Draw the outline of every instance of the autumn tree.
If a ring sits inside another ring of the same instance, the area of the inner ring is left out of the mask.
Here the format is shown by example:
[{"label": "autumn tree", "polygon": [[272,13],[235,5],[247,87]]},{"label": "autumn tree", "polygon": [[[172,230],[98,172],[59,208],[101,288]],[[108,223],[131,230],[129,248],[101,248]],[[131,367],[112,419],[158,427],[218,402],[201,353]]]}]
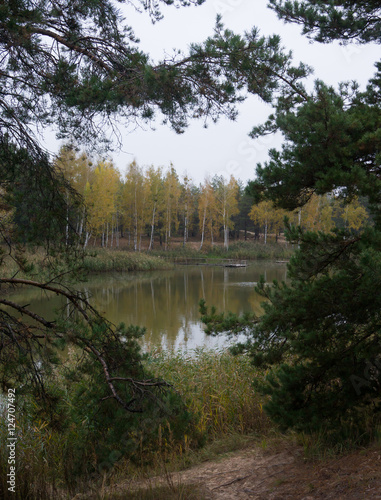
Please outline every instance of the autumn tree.
[{"label": "autumn tree", "polygon": [[[90,184],[93,182],[94,170],[94,165],[92,160],[84,153],[78,154],[77,148],[70,144],[61,147],[59,152],[54,162],[56,168],[62,172],[65,178],[70,184],[75,191],[77,193],[84,198],[88,197]],[[83,245],[86,247],[92,231],[87,223],[87,216],[86,205],[84,204],[81,212],[78,216],[76,230],[80,238],[82,237],[84,230],[85,232],[85,236]],[[68,204],[68,209],[70,212],[70,204]]]},{"label": "autumn tree", "polygon": [[181,210],[183,214],[183,246],[185,246],[188,240],[189,234],[190,228],[191,230],[195,210],[196,194],[194,190],[194,186],[190,178],[185,174],[181,188]]},{"label": "autumn tree", "polygon": [[205,235],[209,233],[212,246],[214,242],[214,235],[215,227],[217,219],[217,214],[216,201],[214,189],[212,184],[210,180],[206,178],[203,185],[201,186],[198,207],[199,215],[199,219],[201,238],[199,250],[203,247]]},{"label": "autumn tree", "polygon": [[224,247],[227,250],[229,246],[229,231],[233,229],[234,224],[231,218],[238,213],[238,192],[239,188],[236,180],[231,176],[228,183],[222,176],[213,179],[214,184],[216,204],[215,204],[219,219],[219,222],[223,229]]},{"label": "autumn tree", "polygon": [[[307,230],[328,232],[335,227],[335,223],[333,218],[334,216],[334,209],[335,197],[329,194],[321,195],[313,194],[308,202],[301,208],[297,210],[298,216],[297,223],[302,227]],[[300,215],[300,221],[299,218],[299,213]]]},{"label": "autumn tree", "polygon": [[164,214],[163,216],[165,240],[165,248],[168,249],[173,231],[177,230],[179,226],[179,221],[178,217],[179,211],[179,203],[181,192],[180,182],[179,181],[178,176],[172,164],[164,177],[164,201],[163,210]]},{"label": "autumn tree", "polygon": [[273,204],[269,201],[263,201],[258,204],[253,205],[249,214],[250,218],[257,224],[264,228],[264,243],[267,244],[267,240],[268,230],[272,230],[277,234],[283,225],[283,220],[285,216],[285,211],[280,209],[275,208]]},{"label": "autumn tree", "polygon": [[152,166],[147,169],[145,181],[145,188],[146,192],[145,196],[147,208],[147,213],[149,217],[150,229],[150,241],[148,250],[153,250],[155,228],[159,222],[159,218],[163,209],[164,203],[164,196],[163,173],[161,167],[155,168]]},{"label": "autumn tree", "polygon": [[101,243],[102,247],[107,247],[114,227],[117,211],[118,192],[120,188],[120,175],[111,161],[105,161],[101,160],[95,166],[93,178],[93,182],[87,186],[86,195],[86,201],[89,217],[89,221],[94,237],[101,236]]},{"label": "autumn tree", "polygon": [[145,185],[146,182],[143,169],[134,161],[128,165],[128,166],[122,193],[124,213],[124,219],[127,229],[133,236],[133,245],[134,251],[141,251],[141,241],[146,225],[148,222],[148,215],[147,210],[151,211],[147,206],[148,197],[147,199],[148,192]]},{"label": "autumn tree", "polygon": [[367,221],[369,217],[366,209],[360,202],[359,198],[355,197],[351,202],[346,202],[343,200],[338,199],[335,205],[335,215],[342,220],[342,224],[344,228],[349,230],[358,231],[365,226]]}]

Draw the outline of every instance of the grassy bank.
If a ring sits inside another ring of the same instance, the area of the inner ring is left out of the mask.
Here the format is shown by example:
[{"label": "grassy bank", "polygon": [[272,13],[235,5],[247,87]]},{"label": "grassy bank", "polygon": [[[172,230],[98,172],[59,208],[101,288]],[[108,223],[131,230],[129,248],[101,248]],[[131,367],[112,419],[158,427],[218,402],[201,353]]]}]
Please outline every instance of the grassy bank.
[{"label": "grassy bank", "polygon": [[171,265],[159,256],[145,253],[131,252],[120,250],[98,249],[95,251],[90,253],[85,257],[83,265],[85,271],[91,273],[119,271],[149,271],[154,270],[167,269],[171,267]]},{"label": "grassy bank", "polygon": [[[203,349],[188,354],[156,350],[151,352],[146,362],[150,372],[167,380],[181,395],[189,412],[193,416],[190,428],[180,439],[175,439],[176,429],[170,429],[165,440],[158,434],[156,442],[152,443],[152,451],[142,452],[139,463],[125,459],[115,466],[107,479],[108,491],[112,491],[114,486],[127,481],[131,482],[144,480],[149,486],[151,477],[162,475],[168,478],[168,483],[159,487],[155,484],[134,496],[131,491],[131,498],[157,499],[203,498],[201,492],[193,491],[194,496],[182,485],[171,485],[171,473],[195,465],[256,443],[265,442],[268,436],[274,432],[272,425],[262,409],[262,398],[253,390],[252,383],[254,377],[263,376],[250,363],[249,359],[243,356],[233,356],[228,352],[219,352]],[[116,494],[104,497],[112,499],[122,498]]]},{"label": "grassy bank", "polygon": [[[100,248],[89,250],[83,260],[76,263],[87,273],[97,273],[119,271],[119,272],[140,271],[148,271],[172,268],[171,263],[157,255],[120,250],[115,250]],[[45,280],[48,276],[48,260],[45,253],[42,249],[38,249],[33,252],[27,251],[25,257],[30,267],[26,273],[23,269],[20,270],[14,260],[9,257],[5,258],[2,267],[4,275],[11,276],[17,274],[18,278],[40,279]],[[61,267],[57,267],[57,273],[65,269],[63,261]],[[58,258],[50,257],[49,260],[58,262]]]},{"label": "grassy bank", "polygon": [[224,249],[222,245],[206,246],[200,251],[190,246],[177,246],[166,251],[162,250],[155,250],[151,254],[157,256],[174,261],[184,258],[196,258],[205,257],[209,259],[228,259],[251,260],[287,260],[294,254],[294,248],[290,245],[274,243],[269,243],[265,245],[263,243],[248,241],[239,241],[231,244],[228,250]]},{"label": "grassy bank", "polygon": [[[255,446],[264,450],[285,449],[291,444],[304,448],[305,456],[311,450],[315,458],[326,459],[329,448],[323,436],[281,435],[272,425],[262,410],[263,399],[253,391],[252,380],[256,377],[263,377],[264,373],[256,371],[245,356],[234,357],[227,352],[218,352],[201,349],[191,355],[154,350],[148,357],[146,363],[150,372],[162,377],[172,384],[181,395],[192,418],[186,433],[178,436],[175,429],[161,429],[150,443],[150,449],[140,448],[138,460],[131,461],[128,455],[116,462],[113,467],[102,474],[94,472],[76,484],[68,474],[79,445],[84,446],[74,428],[60,433],[47,427],[44,421],[27,422],[18,414],[16,427],[18,438],[16,450],[17,464],[17,485],[16,494],[7,492],[7,423],[4,417],[0,421],[0,498],[20,500],[26,498],[31,500],[58,499],[69,499],[79,492],[85,492],[81,499],[99,499],[120,500],[124,498],[154,500],[203,499],[203,492],[189,485],[173,483],[172,473],[190,466],[214,460],[233,451]],[[336,447],[331,449],[333,454],[346,451]],[[159,474],[163,479],[161,483],[154,480]]]},{"label": "grassy bank", "polygon": [[[184,247],[180,245],[167,250],[155,250],[151,252],[135,252],[127,250],[97,248],[88,250],[83,262],[83,268],[86,273],[116,272],[143,271],[159,270],[171,268],[172,264],[187,258],[206,258],[211,260],[216,259],[261,260],[287,260],[292,256],[294,249],[289,245],[273,243],[267,244],[241,241],[231,244],[227,251],[220,245],[206,246],[200,251],[189,245]],[[25,256],[29,264],[33,266],[31,275],[19,270],[13,259],[5,258],[3,265],[4,275],[13,275],[17,273],[19,278],[33,275],[33,279],[46,279],[48,269],[46,255],[41,249],[33,252],[26,252]],[[64,271],[64,267],[59,267],[59,271]],[[51,261],[55,259],[50,257]]]},{"label": "grassy bank", "polygon": [[201,252],[190,246],[178,246],[168,250],[155,250],[149,253],[145,252],[134,252],[123,250],[97,249],[85,257],[84,264],[85,271],[91,273],[117,271],[145,271],[165,269],[169,268],[173,264],[186,258],[190,259],[205,258],[212,260],[217,259],[260,260],[288,260],[294,252],[293,248],[288,245],[272,243],[267,244],[250,242],[238,242],[231,245],[227,251],[221,246],[205,247]]}]

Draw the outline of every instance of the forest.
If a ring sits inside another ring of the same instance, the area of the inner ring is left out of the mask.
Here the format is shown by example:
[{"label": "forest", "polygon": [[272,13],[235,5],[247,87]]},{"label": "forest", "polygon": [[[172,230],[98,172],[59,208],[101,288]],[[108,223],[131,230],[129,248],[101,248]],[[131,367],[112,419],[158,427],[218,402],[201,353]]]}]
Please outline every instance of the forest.
[{"label": "forest", "polygon": [[189,241],[198,242],[197,249],[202,250],[204,245],[209,248],[215,244],[222,244],[226,250],[229,246],[229,241],[238,239],[262,241],[266,245],[269,234],[275,242],[285,233],[285,216],[305,230],[331,232],[335,227],[359,232],[370,218],[366,198],[356,198],[345,204],[341,197],[333,192],[322,195],[314,194],[304,206],[292,211],[276,207],[271,201],[265,200],[255,203],[252,196],[248,194],[243,183],[232,176],[227,181],[222,175],[207,179],[197,187],[186,174],[181,180],[172,164],[167,168],[150,166],[146,168],[141,167],[134,161],[127,166],[125,175],[121,175],[111,160],[92,160],[84,153],[77,152],[73,146],[62,147],[55,161],[56,168],[61,172],[77,193],[83,197],[85,204],[84,211],[73,220],[78,232],[84,239],[84,247],[96,244],[106,248],[119,248],[119,237],[125,238],[128,247],[134,251],[149,250],[158,247],[166,250],[170,248],[172,238],[180,239],[184,247]]}]

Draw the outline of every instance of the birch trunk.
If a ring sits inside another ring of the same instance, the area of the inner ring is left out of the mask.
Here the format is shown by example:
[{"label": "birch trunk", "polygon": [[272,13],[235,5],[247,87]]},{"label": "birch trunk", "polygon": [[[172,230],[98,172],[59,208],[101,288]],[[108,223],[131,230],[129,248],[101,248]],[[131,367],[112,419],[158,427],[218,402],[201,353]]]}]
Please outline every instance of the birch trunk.
[{"label": "birch trunk", "polygon": [[202,228],[201,240],[199,250],[201,250],[203,245],[204,239],[205,228],[206,214],[206,209],[204,209],[203,219]]},{"label": "birch trunk", "polygon": [[151,226],[151,233],[149,246],[148,250],[152,250],[153,246],[154,230],[155,217],[156,209],[156,205],[155,203],[153,210]]}]

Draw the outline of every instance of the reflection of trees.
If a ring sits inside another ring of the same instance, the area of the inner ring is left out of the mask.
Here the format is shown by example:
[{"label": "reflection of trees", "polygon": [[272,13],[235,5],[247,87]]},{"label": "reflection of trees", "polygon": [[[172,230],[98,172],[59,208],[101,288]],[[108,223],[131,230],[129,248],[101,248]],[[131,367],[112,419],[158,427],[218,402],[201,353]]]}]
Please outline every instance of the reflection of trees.
[{"label": "reflection of trees", "polygon": [[[86,295],[91,297],[91,304],[104,313],[109,320],[115,323],[133,324],[146,327],[147,333],[144,342],[165,347],[174,347],[181,341],[185,344],[194,345],[203,343],[204,335],[199,317],[198,305],[200,298],[205,298],[207,303],[215,305],[218,310],[230,310],[237,313],[248,311],[260,312],[260,303],[263,299],[254,292],[254,285],[265,272],[268,281],[285,279],[285,266],[263,264],[240,269],[202,266],[191,268],[179,268],[173,271],[163,271],[135,276],[130,275],[114,277],[106,276],[89,281],[84,287]],[[47,306],[52,311],[61,305],[54,296],[47,302],[43,302],[39,293],[33,298],[28,296],[22,299],[29,301],[36,312],[46,312]]]},{"label": "reflection of trees", "polygon": [[43,317],[48,321],[52,321],[55,316],[55,312],[67,307],[67,302],[65,298],[57,296],[55,293],[40,290],[25,288],[23,289],[18,289],[17,293],[10,293],[9,295],[12,301],[23,304],[28,304],[28,309],[33,312]]}]

